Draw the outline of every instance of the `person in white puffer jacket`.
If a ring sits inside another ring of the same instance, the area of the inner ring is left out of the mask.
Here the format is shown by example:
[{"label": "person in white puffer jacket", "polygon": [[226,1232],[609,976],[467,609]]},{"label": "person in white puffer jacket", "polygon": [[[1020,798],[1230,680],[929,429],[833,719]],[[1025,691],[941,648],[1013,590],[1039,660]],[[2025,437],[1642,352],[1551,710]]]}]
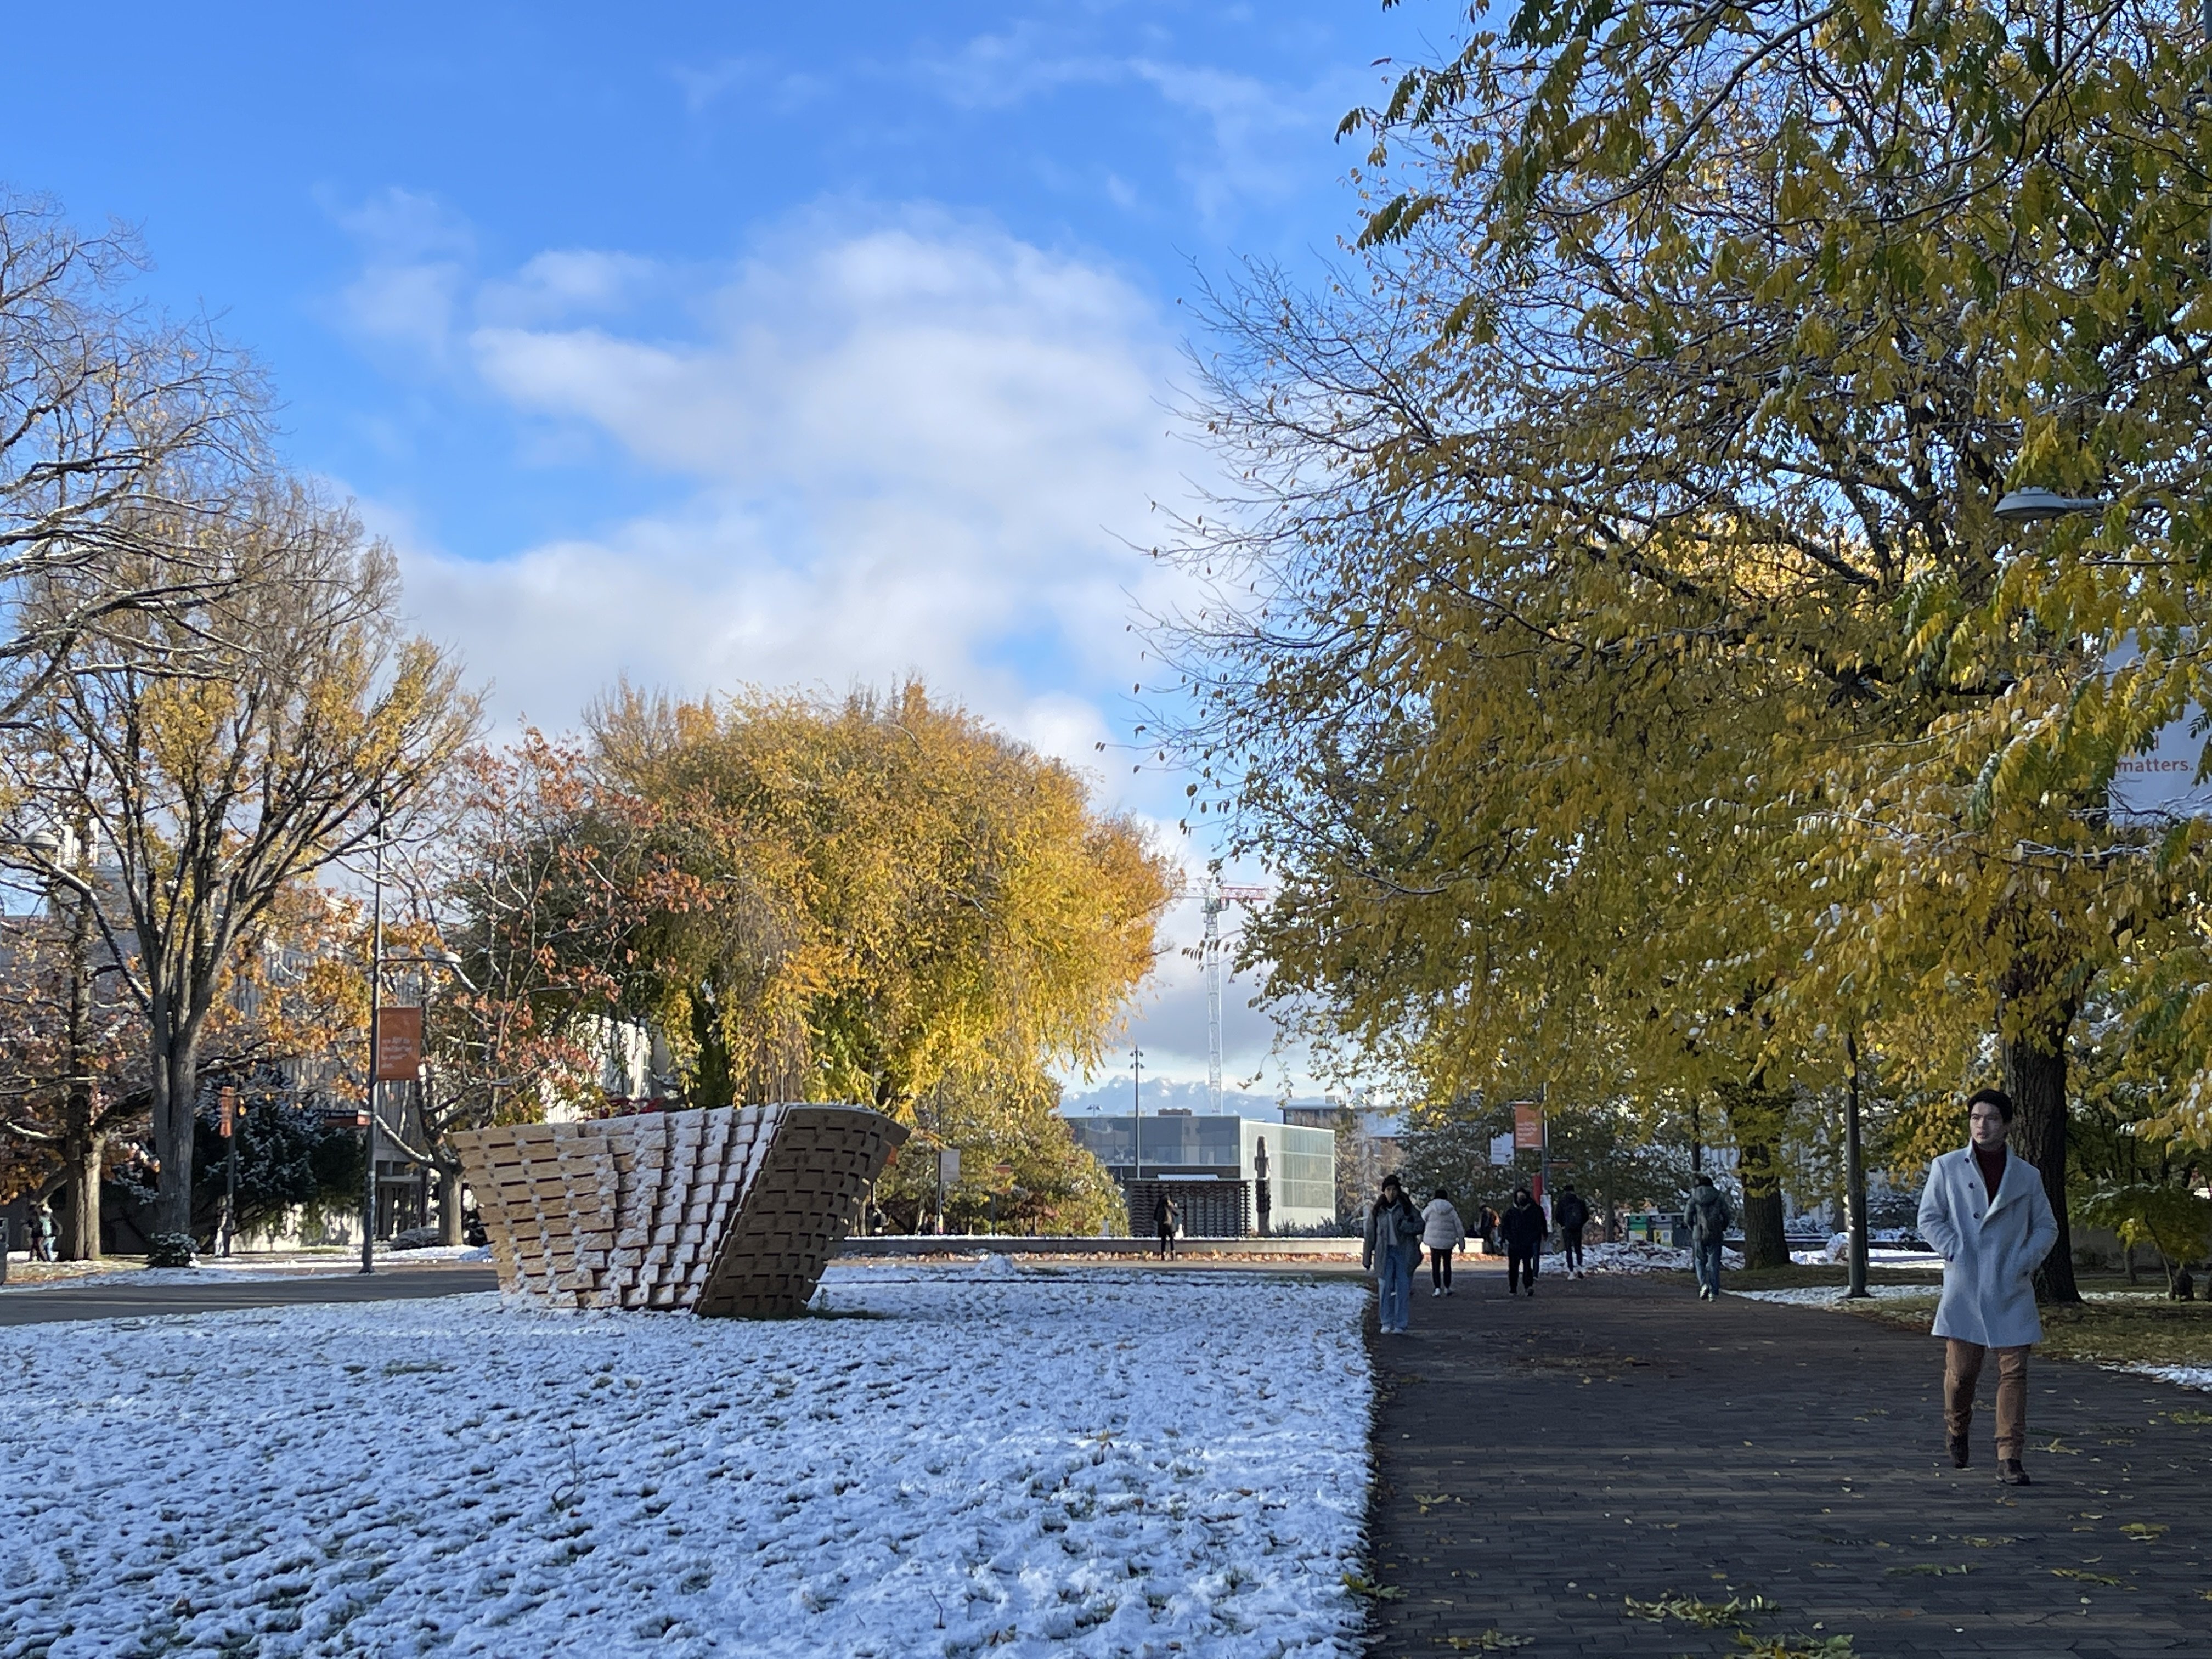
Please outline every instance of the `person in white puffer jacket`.
[{"label": "person in white puffer jacket", "polygon": [[1461,1218],[1445,1190],[1438,1189],[1423,1211],[1423,1243],[1430,1251],[1433,1297],[1452,1294],[1450,1259],[1453,1252],[1465,1246],[1468,1237]]}]

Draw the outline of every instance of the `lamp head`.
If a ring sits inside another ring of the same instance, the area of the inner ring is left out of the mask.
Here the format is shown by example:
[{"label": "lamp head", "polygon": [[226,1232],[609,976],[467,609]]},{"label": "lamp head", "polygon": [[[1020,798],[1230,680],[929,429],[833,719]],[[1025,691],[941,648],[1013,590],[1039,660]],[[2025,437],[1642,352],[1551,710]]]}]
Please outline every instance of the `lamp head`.
[{"label": "lamp head", "polygon": [[2078,514],[2102,512],[2108,504],[2103,498],[2064,496],[2041,488],[2028,488],[2008,492],[1998,500],[1993,511],[1998,519],[2008,523],[2032,523]]}]

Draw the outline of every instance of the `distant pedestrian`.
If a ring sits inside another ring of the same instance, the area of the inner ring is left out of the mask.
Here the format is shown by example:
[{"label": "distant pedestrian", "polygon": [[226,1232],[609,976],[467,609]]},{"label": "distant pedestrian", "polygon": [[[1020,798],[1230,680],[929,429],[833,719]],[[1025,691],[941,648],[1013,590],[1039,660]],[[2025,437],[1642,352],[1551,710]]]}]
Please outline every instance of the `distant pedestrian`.
[{"label": "distant pedestrian", "polygon": [[1917,1228],[1947,1264],[1932,1334],[1946,1340],[1945,1406],[1948,1448],[1955,1468],[1966,1468],[1971,1458],[1969,1434],[1978,1381],[1987,1354],[1996,1355],[1996,1440],[1999,1480],[2013,1486],[2030,1484],[2022,1461],[2026,1436],[2027,1350],[2042,1334],[2031,1278],[2057,1238],[2057,1223],[2039,1170],[2008,1152],[2006,1137],[2014,1109],[2007,1093],[1986,1087],[1968,1097],[1970,1145],[1933,1159],[1920,1205]]},{"label": "distant pedestrian", "polygon": [[1169,1194],[1163,1189],[1157,1196],[1154,1209],[1154,1219],[1158,1239],[1158,1255],[1162,1260],[1175,1255],[1175,1243],[1180,1224],[1179,1207]]},{"label": "distant pedestrian", "polygon": [[1477,1232],[1482,1242],[1485,1253],[1493,1256],[1502,1253],[1499,1231],[1500,1219],[1498,1211],[1485,1203],[1479,1210]]},{"label": "distant pedestrian", "polygon": [[42,1197],[33,1209],[34,1249],[37,1260],[49,1264],[56,1261],[54,1219],[49,1201]]},{"label": "distant pedestrian", "polygon": [[1409,1327],[1411,1273],[1419,1252],[1424,1220],[1403,1190],[1400,1178],[1395,1174],[1384,1176],[1378,1198],[1369,1206],[1364,1229],[1363,1266],[1376,1272],[1378,1282],[1378,1323],[1385,1334],[1404,1333]]},{"label": "distant pedestrian", "polygon": [[1498,1225],[1506,1248],[1509,1272],[1509,1295],[1522,1291],[1533,1297],[1537,1271],[1548,1225],[1542,1207],[1534,1200],[1528,1188],[1517,1188]]},{"label": "distant pedestrian", "polygon": [[1589,1207],[1569,1182],[1553,1204],[1553,1219],[1560,1231],[1565,1258],[1565,1269],[1572,1278],[1583,1279],[1583,1232],[1590,1216]]},{"label": "distant pedestrian", "polygon": [[1734,1218],[1729,1206],[1708,1174],[1700,1170],[1696,1176],[1686,1213],[1700,1298],[1712,1301],[1718,1297],[1725,1235]]},{"label": "distant pedestrian", "polygon": [[1437,1189],[1423,1212],[1423,1243],[1429,1249],[1432,1281],[1432,1296],[1451,1295],[1451,1255],[1468,1241],[1465,1227],[1446,1190]]}]

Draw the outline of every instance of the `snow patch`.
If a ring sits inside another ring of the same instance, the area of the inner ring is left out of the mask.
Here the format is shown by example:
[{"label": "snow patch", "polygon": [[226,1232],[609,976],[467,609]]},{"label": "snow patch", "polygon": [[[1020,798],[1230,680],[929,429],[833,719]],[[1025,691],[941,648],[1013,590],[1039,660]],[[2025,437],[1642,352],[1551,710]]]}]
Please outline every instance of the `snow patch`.
[{"label": "snow patch", "polygon": [[1357,1562],[1367,1498],[1370,1377],[1359,1333],[1363,1285],[1195,1273],[1160,1279],[1107,1270],[1019,1273],[854,1265],[825,1277],[830,1316],[760,1323],[663,1316],[502,1313],[494,1295],[0,1328],[0,1365],[11,1378],[0,1469],[12,1522],[0,1536],[0,1654],[71,1659],[138,1651],[228,1650],[278,1656],[584,1653],[876,1658],[1203,1654],[1210,1659],[1346,1659],[1358,1649],[1363,1614],[1342,1581]]},{"label": "snow patch", "polygon": [[[1790,1305],[1835,1307],[1847,1303],[1847,1286],[1826,1285],[1770,1290],[1729,1291],[1723,1284],[1724,1293],[1747,1299]],[[1940,1292],[1940,1287],[1933,1285],[1875,1285],[1869,1287],[1869,1298],[1875,1300],[1893,1300],[1936,1297]]]},{"label": "snow patch", "polygon": [[2127,1364],[2110,1368],[2141,1375],[2193,1389],[2212,1391],[2212,1366],[2170,1366],[2145,1364]]},{"label": "snow patch", "polygon": [[[1588,1273],[1636,1274],[1667,1271],[1693,1272],[1694,1265],[1691,1250],[1641,1241],[1587,1244],[1583,1250],[1583,1271]],[[1559,1273],[1566,1272],[1564,1251],[1547,1255],[1540,1264],[1544,1272]],[[1723,1269],[1741,1267],[1743,1259],[1739,1252],[1723,1248]]]},{"label": "snow patch", "polygon": [[470,1246],[465,1244],[449,1246],[427,1246],[400,1250],[386,1251],[380,1246],[379,1259],[395,1267],[415,1262],[434,1261],[469,1262],[489,1261],[493,1259],[489,1245]]}]

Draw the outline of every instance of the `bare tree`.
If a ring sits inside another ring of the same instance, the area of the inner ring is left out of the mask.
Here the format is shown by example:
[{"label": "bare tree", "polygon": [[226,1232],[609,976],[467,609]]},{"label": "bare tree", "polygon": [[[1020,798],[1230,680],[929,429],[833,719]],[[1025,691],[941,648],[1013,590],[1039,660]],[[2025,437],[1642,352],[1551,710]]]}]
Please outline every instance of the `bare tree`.
[{"label": "bare tree", "polygon": [[[160,1172],[155,1225],[163,1231],[188,1231],[200,1044],[238,955],[287,886],[343,858],[375,833],[377,814],[399,818],[473,735],[479,714],[449,654],[398,629],[397,568],[387,549],[366,538],[356,518],[293,483],[270,481],[222,519],[167,527],[117,562],[125,579],[161,590],[173,539],[192,580],[167,586],[165,603],[110,614],[97,635],[82,630],[19,714],[24,737],[9,754],[16,798],[90,824],[102,868],[92,879],[21,844],[10,855],[82,899],[147,1019],[153,1137]],[[35,624],[82,604],[79,571],[47,572],[32,610]]]},{"label": "bare tree", "polygon": [[185,618],[224,574],[205,550],[204,532],[234,507],[239,488],[261,472],[263,395],[251,367],[202,329],[165,323],[125,298],[123,283],[143,262],[133,239],[118,229],[93,237],[73,228],[50,201],[0,192],[0,724],[17,719],[83,641],[105,638],[124,617],[149,609]]}]

